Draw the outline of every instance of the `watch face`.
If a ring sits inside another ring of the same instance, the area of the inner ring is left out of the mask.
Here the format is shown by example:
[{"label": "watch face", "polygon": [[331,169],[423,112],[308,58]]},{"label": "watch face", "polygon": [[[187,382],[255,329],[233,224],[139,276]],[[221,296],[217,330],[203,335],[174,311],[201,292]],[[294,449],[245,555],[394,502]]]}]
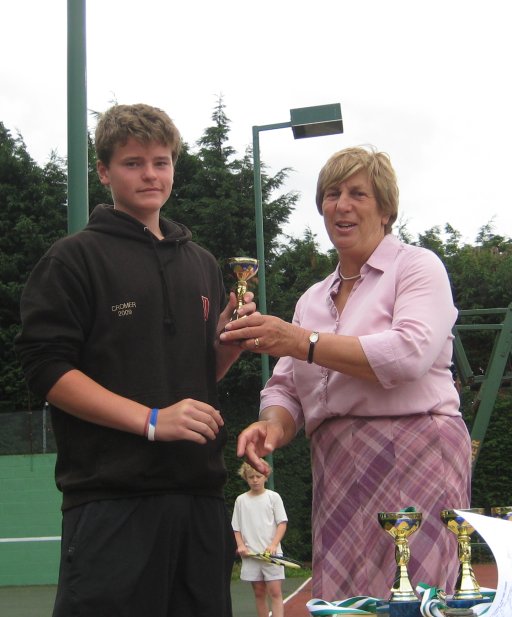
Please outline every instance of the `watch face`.
[{"label": "watch face", "polygon": [[312,332],[310,336],[309,335],[309,340],[311,343],[315,343],[317,342],[319,337],[319,333],[317,332]]}]

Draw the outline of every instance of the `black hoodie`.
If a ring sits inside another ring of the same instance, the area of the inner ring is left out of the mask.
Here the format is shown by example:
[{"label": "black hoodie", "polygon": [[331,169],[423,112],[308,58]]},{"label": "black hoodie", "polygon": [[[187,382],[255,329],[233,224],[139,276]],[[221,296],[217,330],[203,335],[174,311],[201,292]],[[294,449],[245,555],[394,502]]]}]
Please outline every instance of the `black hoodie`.
[{"label": "black hoodie", "polygon": [[[214,343],[219,314],[227,301],[220,270],[214,257],[191,240],[191,234],[183,225],[161,218],[160,225],[165,239],[158,241],[142,223],[110,206],[100,205],[95,208],[85,229],[56,242],[35,267],[24,289],[21,304],[22,330],[15,344],[30,388],[43,398],[61,376],[72,369],[78,369],[109,390],[148,406],[162,408],[188,397],[203,401],[218,408]],[[222,452],[226,439],[225,429],[221,430],[215,440],[201,446],[188,441],[150,442],[143,437],[86,422],[56,408],[52,408],[52,419],[57,445],[56,483],[63,494],[63,509],[97,499],[164,493],[188,493],[221,497],[226,475]]]}]

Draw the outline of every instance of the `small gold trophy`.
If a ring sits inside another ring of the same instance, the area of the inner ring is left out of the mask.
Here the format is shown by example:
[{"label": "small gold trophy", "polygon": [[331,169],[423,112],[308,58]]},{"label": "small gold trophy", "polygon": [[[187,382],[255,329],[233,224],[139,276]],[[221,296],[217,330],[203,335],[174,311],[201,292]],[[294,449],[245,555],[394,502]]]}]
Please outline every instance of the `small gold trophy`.
[{"label": "small gold trophy", "polygon": [[[441,519],[446,526],[457,536],[459,563],[460,561],[458,575],[453,596],[453,600],[480,600],[483,598],[471,565],[471,551],[470,536],[474,532],[474,528],[461,516],[457,514],[454,510],[441,510]],[[481,514],[485,514],[484,508],[472,508],[461,510]]]},{"label": "small gold trophy", "polygon": [[407,510],[396,512],[382,512],[378,513],[378,520],[382,528],[386,531],[394,538],[395,546],[395,559],[397,567],[393,584],[391,588],[391,595],[388,602],[414,602],[419,600],[411,584],[408,573],[407,567],[410,557],[410,552],[408,540],[409,536],[419,528],[422,518],[422,513]]},{"label": "small gold trophy", "polygon": [[236,291],[237,305],[231,317],[231,321],[238,319],[238,309],[242,307],[244,303],[243,297],[247,290],[248,284],[248,280],[252,278],[258,271],[258,260],[253,258],[245,257],[233,257],[228,260],[229,267],[237,280]]},{"label": "small gold trophy", "polygon": [[496,518],[500,518],[508,521],[512,521],[512,506],[504,506],[500,507],[491,507],[491,516]]}]

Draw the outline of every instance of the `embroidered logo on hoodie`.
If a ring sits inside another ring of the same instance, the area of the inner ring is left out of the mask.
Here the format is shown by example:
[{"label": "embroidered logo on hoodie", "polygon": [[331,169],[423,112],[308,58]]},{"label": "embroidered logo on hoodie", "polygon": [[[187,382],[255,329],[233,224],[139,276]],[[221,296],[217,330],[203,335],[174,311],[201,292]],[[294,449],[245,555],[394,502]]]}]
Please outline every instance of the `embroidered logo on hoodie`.
[{"label": "embroidered logo on hoodie", "polygon": [[209,300],[207,297],[201,296],[203,307],[204,322],[208,320],[209,312],[210,305]]},{"label": "embroidered logo on hoodie", "polygon": [[125,302],[115,305],[111,306],[112,312],[116,312],[119,317],[123,317],[125,316],[132,315],[133,311],[136,307],[136,301],[128,301],[130,302]]}]

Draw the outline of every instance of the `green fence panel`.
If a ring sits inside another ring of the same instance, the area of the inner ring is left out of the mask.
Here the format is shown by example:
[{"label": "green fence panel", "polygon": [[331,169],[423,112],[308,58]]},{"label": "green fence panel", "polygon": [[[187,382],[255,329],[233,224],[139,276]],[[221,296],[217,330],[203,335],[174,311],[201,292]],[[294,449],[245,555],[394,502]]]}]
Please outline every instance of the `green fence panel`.
[{"label": "green fence panel", "polygon": [[57,583],[60,551],[61,515],[60,511],[61,493],[57,490],[54,480],[54,471],[56,454],[6,455],[0,457],[0,586],[33,585],[43,585]]}]

